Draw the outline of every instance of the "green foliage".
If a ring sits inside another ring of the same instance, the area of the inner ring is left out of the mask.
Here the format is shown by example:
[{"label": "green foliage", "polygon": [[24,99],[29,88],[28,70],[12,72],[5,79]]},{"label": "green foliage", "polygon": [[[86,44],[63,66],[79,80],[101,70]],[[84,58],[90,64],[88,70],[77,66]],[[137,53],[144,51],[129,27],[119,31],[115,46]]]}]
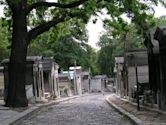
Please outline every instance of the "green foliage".
[{"label": "green foliage", "polygon": [[143,34],[139,34],[137,31],[137,27],[133,24],[130,24],[129,27],[129,31],[125,34],[123,35],[126,35],[125,38],[126,49],[135,48],[143,48],[144,47],[143,40],[144,42]]},{"label": "green foliage", "polygon": [[[56,7],[51,8],[45,7],[40,7],[34,8],[28,16],[27,21],[27,25],[30,29],[36,26],[47,22],[55,17],[66,16],[65,21],[59,24],[54,28],[52,28],[47,32],[37,37],[38,38],[31,43],[28,50],[28,55],[36,55],[53,56],[57,58],[62,62],[65,69],[70,65],[73,64],[73,60],[77,60],[77,62],[87,68],[89,67],[97,73],[98,69],[96,68],[95,53],[93,49],[89,47],[86,43],[88,37],[87,36],[85,28],[85,24],[89,21],[89,18],[93,15],[97,16],[97,13],[101,13],[103,8],[107,10],[107,13],[111,18],[104,21],[105,24],[110,27],[111,35],[107,36],[109,34],[103,35],[99,43],[98,43],[102,50],[99,55],[105,54],[104,50],[114,56],[123,54],[124,40],[127,44],[126,48],[131,47],[133,48],[136,47],[142,48],[142,43],[137,41],[142,41],[142,36],[137,34],[137,30],[141,34],[149,29],[155,25],[153,17],[153,12],[152,5],[157,5],[159,1],[165,4],[165,0],[148,0],[144,1],[136,0],[119,0],[121,1],[113,0],[100,0],[96,2],[95,0],[88,0],[83,4],[77,7],[71,8],[72,9],[66,8],[67,9]],[[122,14],[127,14],[128,17],[131,18],[132,22],[135,23],[135,27],[130,25],[121,18]],[[74,0],[59,0],[57,2],[62,4],[66,4],[76,1]],[[28,0],[27,3],[29,5],[33,4],[33,3],[45,1],[46,0]],[[11,10],[8,8],[6,8],[6,15],[7,17],[11,16]],[[15,4],[19,4],[20,0],[18,0],[13,3]],[[161,20],[160,24],[164,25],[166,23]],[[8,23],[11,27],[11,22],[9,19]],[[66,61],[61,61],[65,58],[64,55],[66,56]],[[111,51],[108,51],[110,47],[113,47]],[[63,56],[62,49],[65,53]],[[71,50],[69,53],[67,49]],[[67,63],[65,67],[65,62]],[[77,41],[81,41],[80,43]],[[57,48],[60,47],[61,49]],[[94,66],[90,65],[93,64]],[[93,21],[96,22],[96,20]],[[156,22],[159,23],[159,21]]]},{"label": "green foliage", "polygon": [[162,16],[160,17],[155,19],[156,25],[157,26],[166,26],[166,16]]},{"label": "green foliage", "polygon": [[136,25],[137,29],[140,34],[144,33],[150,29],[151,27],[155,26],[155,22],[153,17],[154,15],[154,11],[153,7],[158,4],[159,1],[165,1],[163,0],[125,0],[119,0],[121,1],[113,0],[109,0],[107,1],[103,0],[102,4],[107,11],[107,14],[110,15],[111,18],[104,21],[105,25],[106,25],[112,28],[112,36],[115,37],[120,34],[121,34],[121,30],[122,31],[128,32],[128,26],[129,24],[123,20],[121,16],[125,14],[131,19],[132,23],[133,23]]},{"label": "green foliage", "polygon": [[100,74],[106,74],[108,76],[112,75],[113,69],[113,61],[112,56],[111,56],[113,52],[113,48],[112,47],[114,46],[108,45],[103,47],[102,47],[99,52],[98,55],[98,63]]},{"label": "green foliage", "polygon": [[54,55],[53,51],[49,49],[49,45],[50,47],[49,43],[48,38],[49,40],[49,33],[47,32],[39,36],[32,42],[28,48],[28,56],[52,56]]},{"label": "green foliage", "polygon": [[8,27],[6,24],[6,20],[4,18],[0,18],[0,63],[3,59],[8,58],[9,54],[9,48],[8,50],[9,45],[9,41],[7,40],[9,40],[8,37],[9,36]]},{"label": "green foliage", "polygon": [[[48,34],[45,34],[40,37],[38,37],[38,41],[32,43],[29,48],[28,53],[28,55],[34,55],[49,56],[53,56],[55,60],[60,66],[60,68],[64,70],[68,70],[69,67],[73,65],[76,60],[77,64],[83,67],[83,69],[87,69],[88,70],[90,68],[93,74],[96,72],[94,62],[96,54],[94,50],[86,43],[82,41],[76,39],[71,35],[69,35],[63,36],[57,39],[57,41],[49,41],[48,38]],[[54,40],[53,38],[50,39]],[[46,42],[47,41],[49,42]]]},{"label": "green foliage", "polygon": [[62,69],[68,70],[69,66],[74,65],[74,61],[77,61],[77,65],[80,65],[80,60],[84,55],[83,51],[80,45],[80,43],[77,43],[71,36],[67,36],[65,37],[61,37],[58,41],[53,44],[53,48],[55,55],[54,53],[54,57],[57,63],[62,67],[64,68]]},{"label": "green foliage", "polygon": [[135,25],[131,24],[128,27],[129,31],[127,32],[121,32],[118,37],[115,38],[111,37],[109,32],[108,32],[100,37],[100,40],[98,44],[101,48],[98,53],[98,59],[97,63],[99,67],[99,70],[100,74],[106,74],[107,76],[111,76],[113,75],[114,61],[115,57],[118,56],[123,56],[124,54],[124,50],[135,48],[142,48],[144,47],[143,42],[143,36],[137,33],[137,30]]},{"label": "green foliage", "polygon": [[[66,21],[68,21],[69,20],[71,15],[74,15],[77,19],[82,20],[83,24],[88,22],[90,17],[93,15],[97,16],[97,13],[100,13],[103,8],[107,10],[107,14],[110,15],[111,19],[109,19],[105,20],[105,24],[106,24],[112,27],[112,35],[114,36],[118,35],[122,31],[128,31],[127,27],[128,23],[123,20],[121,16],[126,13],[128,17],[131,18],[132,22],[136,24],[138,26],[137,28],[142,34],[142,32],[146,32],[149,28],[154,26],[153,13],[154,12],[152,7],[154,7],[151,5],[157,5],[159,0],[148,0],[144,1],[136,0],[119,0],[121,1],[113,0],[100,0],[96,2],[95,0],[88,0],[82,5],[81,6],[70,9],[66,9],[55,7],[52,8],[42,7],[35,8],[35,11],[32,11],[29,15],[28,26],[33,27],[39,24],[41,24],[50,20],[54,17],[63,16],[61,15],[66,15]],[[76,1],[74,0],[58,0],[58,3],[65,4],[67,4]],[[44,1],[46,0],[34,0],[36,1],[29,0],[28,3],[31,4],[35,2]],[[163,1],[165,0],[161,0],[159,1]]]},{"label": "green foliage", "polygon": [[[104,7],[108,12],[109,16],[112,18],[108,21],[113,30],[113,35],[121,34],[121,31],[125,31],[126,24],[120,17],[123,13],[127,13],[130,18],[132,18],[132,22],[133,22],[139,26],[140,33],[143,33],[149,29],[153,24],[153,13],[150,13],[151,8],[151,4],[147,3],[157,4],[160,1],[166,1],[164,0],[96,0],[58,0],[57,2],[59,6],[57,6],[54,4],[51,5],[47,3],[37,3],[44,0],[34,0],[36,1],[28,0],[6,0],[6,1],[10,8],[7,14],[14,20],[12,23],[10,23],[9,29],[13,29],[12,37],[12,46],[9,75],[9,84],[6,102],[6,106],[13,107],[23,107],[28,106],[28,102],[26,98],[25,87],[25,83],[24,85],[26,72],[21,72],[26,69],[25,61],[27,47],[31,41],[41,34],[51,29],[51,27],[57,27],[61,23],[62,28],[57,30],[53,31],[52,36],[58,36],[53,40],[50,34],[45,36],[39,41],[46,41],[48,37],[48,41],[49,45],[45,52],[48,56],[49,55],[53,54],[54,56],[58,55],[56,58],[60,57],[60,62],[63,66],[63,61],[65,62],[65,66],[68,66],[73,60],[77,60],[79,65],[89,66],[83,63],[87,56],[85,44],[86,45],[84,41],[77,41],[76,33],[83,32],[80,30],[76,31],[73,36],[70,30],[72,27],[67,26],[65,21],[69,21],[72,17],[78,19],[77,21],[81,20],[85,25],[89,20],[92,15],[97,15],[97,12],[101,12]],[[100,51],[104,56],[109,53],[112,54],[113,51],[108,51],[110,50],[109,46],[104,46],[104,51]],[[75,4],[75,6],[70,6],[72,5],[67,3],[73,2],[78,3],[86,2],[81,5]],[[19,64],[20,66],[19,70],[14,70],[18,65],[18,58],[20,59]],[[111,58],[106,58],[108,63],[112,59]],[[45,48],[45,42],[41,47]],[[124,35],[126,38],[126,34],[122,33],[122,37]],[[32,45],[36,47],[39,45]],[[82,30],[81,26],[78,27]],[[53,8],[49,8],[53,5]],[[17,25],[19,21],[20,25]],[[77,29],[74,26],[73,29]],[[58,49],[56,45],[59,45]],[[12,101],[16,99],[18,101]],[[4,44],[1,45],[3,48]],[[37,4],[32,4],[35,2]],[[66,8],[66,3],[68,5]]]},{"label": "green foliage", "polygon": [[34,55],[49,56],[53,56],[55,60],[60,66],[63,70],[68,70],[69,66],[74,65],[74,61],[76,61],[77,65],[81,65],[84,69],[91,70],[92,74],[96,74],[97,70],[95,63],[96,55],[95,50],[90,47],[87,43],[88,38],[86,34],[87,33],[85,27],[84,23],[80,20],[76,18],[74,18],[70,20],[60,24],[55,28],[52,28],[50,31],[45,33],[41,35],[35,40],[32,43],[29,47],[28,51],[28,55]]},{"label": "green foliage", "polygon": [[108,33],[104,34],[100,37],[100,41],[97,43],[98,46],[102,48],[103,47],[110,45],[112,41],[111,42],[111,37],[112,36],[108,35]]}]

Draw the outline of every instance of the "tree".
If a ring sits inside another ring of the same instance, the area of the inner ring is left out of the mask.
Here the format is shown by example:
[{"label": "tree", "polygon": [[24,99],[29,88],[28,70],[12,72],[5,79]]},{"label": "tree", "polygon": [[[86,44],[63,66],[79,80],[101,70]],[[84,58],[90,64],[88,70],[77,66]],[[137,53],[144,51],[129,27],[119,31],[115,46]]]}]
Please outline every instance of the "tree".
[{"label": "tree", "polygon": [[64,70],[68,70],[68,68],[72,65],[74,65],[75,60],[77,63],[77,65],[82,65],[84,64],[83,59],[83,57],[85,57],[86,52],[81,44],[81,43],[78,42],[73,39],[72,36],[65,36],[67,37],[62,37],[58,40],[60,41],[55,42],[55,43],[52,50],[54,51],[54,57],[56,61]]},{"label": "tree", "polygon": [[51,56],[49,57],[53,56],[53,52],[49,47],[49,43],[48,45],[49,41],[48,39],[49,35],[46,31],[46,33],[43,33],[43,34],[39,36],[34,40],[33,41],[28,47],[28,51],[27,55],[30,56],[49,56],[47,57]]},{"label": "tree", "polygon": [[101,47],[101,48],[98,53],[98,58],[97,60],[100,71],[100,74],[107,74],[105,75],[109,76],[113,75],[114,61],[115,57],[118,56],[123,56],[124,54],[125,49],[142,48],[144,47],[143,42],[143,36],[142,34],[138,34],[138,32],[135,25],[133,24],[128,25],[128,27],[129,30],[127,32],[125,31],[118,34],[118,36],[113,38],[110,34],[110,31],[108,31],[100,37],[100,39],[98,43],[98,46]]},{"label": "tree", "polygon": [[162,16],[158,18],[155,18],[156,26],[163,27],[161,26],[166,26],[166,16]]},{"label": "tree", "polygon": [[107,45],[109,46],[105,46],[101,48],[98,54],[98,63],[100,74],[106,74],[107,76],[111,76],[113,72],[113,62],[112,55],[113,49],[111,45]]},{"label": "tree", "polygon": [[97,53],[95,49],[89,46],[86,46],[86,58],[82,59],[85,61],[86,65],[87,66],[83,66],[87,68],[85,69],[89,69],[91,73],[91,75],[95,75],[99,74],[99,70],[97,64]]},{"label": "tree", "polygon": [[[75,65],[74,64],[75,60],[76,61],[78,66],[79,65],[82,66],[83,69],[89,70],[89,67],[93,75],[96,71],[95,64],[96,54],[95,50],[93,50],[86,42],[88,41],[82,41],[78,39],[76,39],[74,34],[63,36],[59,38],[55,41],[54,34],[48,41],[43,39],[48,39],[48,34],[44,34],[41,38],[38,38],[38,41],[35,42],[31,45],[30,46],[28,55],[37,55],[46,56],[50,56],[54,57],[54,60],[59,64],[60,68],[64,70],[68,70],[69,66]],[[49,41],[49,45],[48,43]]]},{"label": "tree", "polygon": [[[111,0],[96,0],[98,1],[92,0],[58,0],[57,2],[53,2],[49,3],[42,0],[36,0],[32,4],[32,0],[6,0],[7,3],[11,11],[12,17],[12,39],[10,59],[9,66],[9,81],[7,98],[6,102],[6,106],[13,107],[23,107],[28,105],[27,98],[26,100],[25,85],[26,59],[28,45],[31,43],[32,39],[34,39],[39,35],[47,31],[52,27],[55,26],[61,22],[68,20],[74,17],[78,17],[82,18],[86,23],[90,16],[95,12],[99,11],[103,8],[107,9],[109,14],[111,15],[112,19],[109,23],[114,24],[110,22],[116,22],[120,23],[123,30],[124,24],[120,17],[124,13],[128,13],[135,23],[142,26],[142,28],[147,29],[148,26],[146,22],[149,18],[147,11],[151,8],[149,3],[147,4],[148,1],[156,4],[159,0],[146,0],[146,3],[139,0],[131,0],[133,1],[127,0],[123,1]],[[27,20],[29,14],[38,13],[38,8],[41,8],[45,10],[43,14],[39,16],[45,19],[38,22],[38,26],[31,27],[31,29],[28,29],[28,24],[33,24],[33,22]],[[49,12],[57,16],[48,17],[44,15]],[[165,0],[160,0],[164,3]],[[49,10],[50,7],[55,7]],[[119,30],[118,27],[115,28]]]},{"label": "tree", "polygon": [[89,68],[91,64],[89,62],[91,56],[89,54],[90,46],[87,44],[88,38],[86,30],[85,25],[80,19],[74,19],[74,18],[69,21],[66,21],[56,27],[56,29],[53,29],[48,32],[50,33],[45,33],[41,35],[29,46],[28,51],[28,55],[36,55],[49,56],[53,56],[55,60],[60,66],[60,68],[65,69],[63,70],[68,70],[69,66],[73,65],[75,60],[76,62],[77,60],[77,65],[81,65],[83,68],[87,69]]},{"label": "tree", "polygon": [[72,8],[77,7],[87,1],[85,0],[81,0],[64,4],[59,3],[51,3],[39,1],[32,4],[31,4],[26,0],[14,0],[16,1],[10,0],[6,1],[12,13],[12,41],[10,58],[9,67],[9,76],[8,91],[6,103],[5,105],[9,107],[24,107],[28,105],[28,102],[26,97],[25,86],[25,82],[26,62],[27,48],[31,41],[37,37],[39,35],[48,30],[52,27],[57,25],[59,23],[64,21],[70,17],[76,16],[72,13],[68,13],[68,12],[60,14],[54,17],[49,21],[48,22],[44,22],[33,28],[29,30],[27,28],[27,17],[30,12],[35,9],[41,7],[47,7],[66,8]]}]

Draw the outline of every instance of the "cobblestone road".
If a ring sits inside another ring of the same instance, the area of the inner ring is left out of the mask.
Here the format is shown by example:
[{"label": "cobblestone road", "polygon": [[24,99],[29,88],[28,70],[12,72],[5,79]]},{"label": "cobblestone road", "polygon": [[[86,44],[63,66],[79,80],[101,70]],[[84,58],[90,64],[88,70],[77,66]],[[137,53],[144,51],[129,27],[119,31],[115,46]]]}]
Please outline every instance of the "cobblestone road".
[{"label": "cobblestone road", "polygon": [[115,110],[112,108],[105,102],[104,97],[104,96],[100,94],[98,95],[91,95],[78,98],[70,100],[71,101],[62,102],[59,104],[50,106],[46,108],[44,108],[40,111],[29,117],[20,123],[18,124],[21,125],[130,125],[134,124],[132,123],[126,118],[120,114]]}]

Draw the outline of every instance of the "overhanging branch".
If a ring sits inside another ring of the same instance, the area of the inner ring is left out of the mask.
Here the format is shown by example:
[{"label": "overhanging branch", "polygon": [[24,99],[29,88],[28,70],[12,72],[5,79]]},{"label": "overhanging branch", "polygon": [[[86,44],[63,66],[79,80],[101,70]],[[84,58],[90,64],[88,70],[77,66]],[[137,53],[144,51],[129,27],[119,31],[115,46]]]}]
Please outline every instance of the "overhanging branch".
[{"label": "overhanging branch", "polygon": [[26,13],[27,11],[27,14],[32,10],[36,8],[45,6],[46,7],[52,7],[67,8],[73,8],[78,6],[82,4],[87,1],[89,0],[78,0],[80,1],[76,1],[68,4],[64,4],[52,2],[38,2],[33,4],[28,7]]},{"label": "overhanging branch", "polygon": [[12,3],[12,0],[6,0],[7,3],[11,10],[13,11],[14,7]]},{"label": "overhanging branch", "polygon": [[51,27],[55,26],[59,23],[64,21],[66,16],[62,16],[64,17],[58,17],[52,18],[54,19],[50,21],[42,24],[36,27],[28,32],[28,44],[29,44],[31,40],[36,38],[36,37],[44,32],[49,30]]},{"label": "overhanging branch", "polygon": [[66,20],[68,20],[75,17],[79,18],[81,17],[80,13],[81,15],[81,12],[77,13],[79,12],[74,12],[76,13],[67,13],[61,16],[55,17],[50,21],[44,23],[39,25],[40,26],[38,26],[34,28],[28,32],[28,43],[26,44],[29,44],[32,39],[34,39],[39,35],[45,32],[46,31],[47,31],[52,27],[56,26],[58,23],[63,22]]}]

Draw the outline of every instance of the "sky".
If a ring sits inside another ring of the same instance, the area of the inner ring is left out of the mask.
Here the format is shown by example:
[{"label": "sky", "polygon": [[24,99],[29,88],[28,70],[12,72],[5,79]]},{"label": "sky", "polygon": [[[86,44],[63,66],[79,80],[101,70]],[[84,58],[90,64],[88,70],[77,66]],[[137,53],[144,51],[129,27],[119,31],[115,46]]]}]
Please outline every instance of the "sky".
[{"label": "sky", "polygon": [[5,6],[1,5],[0,6],[0,16],[3,16],[3,7]]},{"label": "sky", "polygon": [[[99,18],[97,22],[95,23],[97,24],[93,24],[92,22],[92,18],[87,25],[87,28],[89,36],[89,40],[88,41],[89,45],[90,45],[95,48],[97,49],[98,47],[97,48],[96,44],[99,40],[100,37],[105,31],[103,27],[102,20]],[[162,7],[163,6],[159,4],[158,7],[153,8],[155,9],[155,17],[159,17],[165,15],[166,15],[166,8]],[[4,6],[0,5],[0,16],[3,16],[3,7]],[[101,18],[103,18],[102,15]],[[48,0],[50,1],[52,0]]]}]

